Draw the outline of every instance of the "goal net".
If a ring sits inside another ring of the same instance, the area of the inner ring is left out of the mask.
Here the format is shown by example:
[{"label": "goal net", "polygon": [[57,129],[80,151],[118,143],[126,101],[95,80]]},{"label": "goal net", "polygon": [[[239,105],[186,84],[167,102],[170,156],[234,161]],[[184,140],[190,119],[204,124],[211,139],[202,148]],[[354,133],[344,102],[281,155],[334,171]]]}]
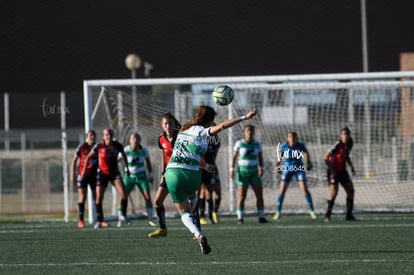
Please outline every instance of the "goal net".
[{"label": "goal net", "polygon": [[[263,178],[265,206],[267,211],[274,211],[279,185],[280,175],[274,172],[277,145],[285,141],[288,131],[298,132],[300,141],[306,144],[314,166],[307,174],[308,185],[318,212],[325,210],[328,191],[324,154],[338,140],[340,129],[347,126],[351,129],[354,145],[351,156],[358,174],[353,179],[356,191],[355,206],[357,211],[405,211],[412,210],[414,191],[413,169],[414,129],[413,115],[414,99],[414,73],[404,72],[383,73],[242,77],[122,80],[97,80],[84,82],[85,116],[85,129],[93,128],[98,131],[98,140],[104,127],[114,128],[118,140],[126,146],[130,132],[137,131],[142,135],[142,142],[149,150],[156,180],[152,188],[152,196],[158,186],[157,181],[160,177],[161,152],[157,144],[157,138],[162,132],[160,121],[162,115],[169,110],[182,124],[189,120],[198,105],[210,105],[216,109],[218,122],[228,118],[243,115],[252,107],[259,109],[259,114],[252,120],[238,125],[219,134],[222,144],[217,159],[222,185],[222,211],[235,211],[235,184],[228,177],[229,163],[234,143],[243,137],[243,126],[248,122],[256,127],[256,139],[263,143],[264,173]],[[308,211],[304,197],[293,178],[285,198],[284,211],[299,212]],[[213,88],[221,84],[231,85],[235,92],[233,103],[225,107],[214,105],[211,96]],[[245,204],[247,210],[255,211],[255,197],[250,190]],[[345,193],[340,189],[335,210],[340,212],[345,204]],[[112,201],[107,194],[104,207],[110,214],[118,198],[114,195]],[[143,199],[135,193],[132,199],[136,210],[144,209]],[[172,201],[169,197],[166,202],[167,208],[174,210]]]}]

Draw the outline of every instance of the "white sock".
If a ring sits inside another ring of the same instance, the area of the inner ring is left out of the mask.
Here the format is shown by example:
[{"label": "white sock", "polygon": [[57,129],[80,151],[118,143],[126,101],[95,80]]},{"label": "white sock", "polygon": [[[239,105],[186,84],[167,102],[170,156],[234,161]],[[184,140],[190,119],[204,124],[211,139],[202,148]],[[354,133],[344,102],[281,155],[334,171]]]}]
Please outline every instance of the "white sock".
[{"label": "white sock", "polygon": [[189,200],[190,208],[193,210],[195,208],[198,201],[198,196],[196,193],[194,198]]},{"label": "white sock", "polygon": [[238,208],[237,213],[237,218],[240,219],[238,220],[243,219],[244,215],[244,211],[243,210],[239,210]]},{"label": "white sock", "polygon": [[149,221],[153,220],[153,208],[151,208],[147,207],[146,209],[147,213],[147,217]]},{"label": "white sock", "polygon": [[196,225],[193,223],[192,218],[189,213],[184,213],[181,215],[181,219],[183,223],[189,230],[192,234],[194,234],[197,239],[198,239],[201,234],[201,233],[198,229]]},{"label": "white sock", "polygon": [[264,209],[258,209],[258,216],[259,218],[263,218],[264,216]]}]

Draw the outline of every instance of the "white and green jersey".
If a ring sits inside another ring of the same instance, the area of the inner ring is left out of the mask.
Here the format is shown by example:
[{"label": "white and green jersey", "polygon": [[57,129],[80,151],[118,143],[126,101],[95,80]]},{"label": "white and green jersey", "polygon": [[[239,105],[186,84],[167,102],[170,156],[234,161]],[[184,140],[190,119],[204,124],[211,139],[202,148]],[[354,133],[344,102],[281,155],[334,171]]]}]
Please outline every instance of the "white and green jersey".
[{"label": "white and green jersey", "polygon": [[205,128],[201,126],[193,126],[178,135],[175,142],[172,155],[169,163],[167,168],[181,168],[195,171],[199,171],[200,160],[202,156],[206,153],[208,145],[210,140],[210,136],[209,132],[210,128]]},{"label": "white and green jersey", "polygon": [[129,145],[124,148],[125,153],[127,157],[129,170],[132,176],[133,175],[134,175],[138,177],[145,177],[146,175],[146,165],[145,160],[150,157],[149,156],[149,152],[147,148],[142,146],[141,147],[140,149],[137,148],[133,151]]},{"label": "white and green jersey", "polygon": [[258,172],[258,156],[262,151],[262,147],[260,142],[255,140],[252,142],[247,142],[244,138],[236,142],[234,146],[233,151],[238,152],[238,171],[243,173]]}]

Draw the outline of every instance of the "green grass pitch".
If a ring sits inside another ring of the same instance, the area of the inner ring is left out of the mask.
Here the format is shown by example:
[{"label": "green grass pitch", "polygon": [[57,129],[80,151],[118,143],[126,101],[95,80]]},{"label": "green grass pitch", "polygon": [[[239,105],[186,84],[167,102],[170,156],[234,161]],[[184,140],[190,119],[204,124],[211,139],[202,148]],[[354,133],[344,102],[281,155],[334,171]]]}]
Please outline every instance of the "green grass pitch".
[{"label": "green grass pitch", "polygon": [[344,222],[342,216],[333,216],[333,222],[326,225],[321,217],[313,221],[307,216],[284,216],[281,221],[260,225],[255,217],[247,217],[244,225],[237,225],[234,218],[222,218],[221,223],[216,225],[210,224],[203,227],[212,247],[212,252],[209,256],[202,255],[199,247],[178,219],[167,219],[169,230],[168,238],[150,239],[145,236],[152,230],[143,219],[134,221],[132,225],[117,229],[115,223],[109,229],[94,229],[90,227],[81,230],[76,228],[76,223],[34,221],[28,225],[22,222],[4,220],[0,222],[0,274],[7,274],[147,274],[410,274],[414,273],[414,214],[363,214],[356,216],[361,220],[354,222]]}]

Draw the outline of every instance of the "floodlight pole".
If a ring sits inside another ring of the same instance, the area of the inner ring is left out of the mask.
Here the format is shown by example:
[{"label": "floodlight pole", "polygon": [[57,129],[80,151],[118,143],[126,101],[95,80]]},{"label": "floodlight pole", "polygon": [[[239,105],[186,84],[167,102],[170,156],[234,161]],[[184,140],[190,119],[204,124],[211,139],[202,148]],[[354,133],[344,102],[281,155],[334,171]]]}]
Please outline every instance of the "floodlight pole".
[{"label": "floodlight pole", "polygon": [[7,153],[10,149],[10,141],[9,137],[10,125],[10,120],[9,99],[9,95],[6,91],[6,93],[4,93],[4,122],[5,140],[5,144],[4,142],[5,150]]},{"label": "floodlight pole", "polygon": [[[132,86],[132,100],[133,118],[133,129],[137,130],[138,120],[138,114],[137,107],[138,109],[137,99],[138,101],[137,92],[137,88],[134,84],[134,86]],[[132,69],[131,72],[131,77],[132,79],[136,79],[136,69]]]},{"label": "floodlight pole", "polygon": [[[130,53],[125,59],[125,65],[131,72],[131,77],[132,79],[136,79],[136,70],[140,68],[141,66],[141,59],[138,54]],[[136,86],[132,86],[132,99],[133,119],[133,127],[131,127],[135,130],[137,129],[138,121],[138,114],[137,110],[138,106],[137,102],[138,100],[137,94],[137,90]]]},{"label": "floodlight pole", "polygon": [[[364,170],[366,178],[370,178],[371,174],[371,169],[370,165],[371,161],[371,130],[370,111],[369,96],[369,92],[367,89],[365,97],[364,111],[365,121],[365,149],[366,151],[364,157]],[[369,71],[368,42],[367,31],[367,21],[366,4],[366,0],[361,0],[361,22],[362,58],[363,72],[366,73]]]},{"label": "floodlight pole", "polygon": [[368,46],[367,27],[367,23],[366,4],[366,0],[361,0],[361,26],[362,46],[362,58],[363,72],[367,72],[369,71],[368,54]]}]

